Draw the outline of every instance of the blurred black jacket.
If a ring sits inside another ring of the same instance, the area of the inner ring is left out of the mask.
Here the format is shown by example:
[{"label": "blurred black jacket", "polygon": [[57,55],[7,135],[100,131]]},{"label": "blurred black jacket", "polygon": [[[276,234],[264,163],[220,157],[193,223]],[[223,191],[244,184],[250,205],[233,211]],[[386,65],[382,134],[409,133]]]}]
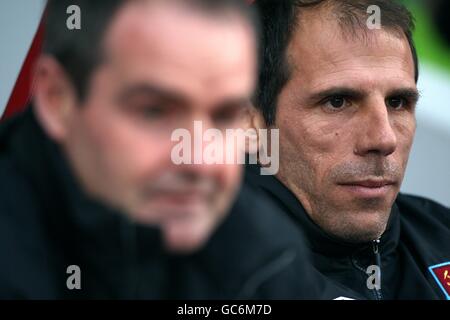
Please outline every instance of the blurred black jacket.
[{"label": "blurred black jacket", "polygon": [[[310,251],[315,269],[329,280],[346,287],[366,299],[450,299],[450,210],[428,199],[400,194],[395,201],[386,230],[377,243],[355,244],[346,243],[326,233],[312,221],[300,202],[291,191],[273,176],[259,176],[257,166],[247,166],[246,182],[263,191],[277,206],[305,236],[306,244]],[[369,265],[379,265],[381,272],[381,290],[370,289],[366,282],[373,272],[367,273]]]},{"label": "blurred black jacket", "polygon": [[[73,177],[59,148],[44,133],[37,122],[31,108],[25,113],[0,124],[0,299],[284,299],[322,298],[327,299],[356,294],[328,281],[313,269],[305,252],[301,232],[257,190],[248,185],[243,187],[231,213],[214,234],[206,246],[196,253],[182,256],[167,253],[162,246],[160,234],[157,229],[131,223],[125,216],[98,203],[85,195]],[[81,271],[81,289],[68,290],[66,282],[71,273],[66,272],[70,265],[77,265]]]}]

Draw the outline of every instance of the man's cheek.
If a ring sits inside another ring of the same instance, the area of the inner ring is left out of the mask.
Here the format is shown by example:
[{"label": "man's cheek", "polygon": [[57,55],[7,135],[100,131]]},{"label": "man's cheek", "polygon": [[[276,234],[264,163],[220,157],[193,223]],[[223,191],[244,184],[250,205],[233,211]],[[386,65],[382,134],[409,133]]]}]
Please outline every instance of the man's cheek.
[{"label": "man's cheek", "polygon": [[304,154],[314,157],[320,158],[322,156],[331,153],[345,138],[344,130],[335,123],[331,121],[326,121],[317,117],[313,117],[314,122],[302,122],[289,130],[289,137],[292,142],[292,152],[298,152],[298,150],[302,150]]},{"label": "man's cheek", "polygon": [[116,132],[111,132],[108,144],[109,145],[108,152],[111,157],[115,158],[118,163],[117,165],[123,166],[123,170],[129,172],[133,175],[138,174],[151,174],[164,164],[170,163],[170,154],[171,146],[169,140],[163,140],[137,128],[128,126],[117,128]]},{"label": "man's cheek", "polygon": [[409,114],[407,115],[403,114],[392,118],[392,127],[396,134],[397,138],[401,144],[411,144],[413,140],[415,134],[416,128],[416,120],[414,114]]},{"label": "man's cheek", "polygon": [[397,149],[395,153],[398,163],[403,164],[403,167],[405,167],[408,161],[409,155],[413,144],[415,129],[415,125],[407,127],[408,126],[397,127],[397,141],[398,139]]}]

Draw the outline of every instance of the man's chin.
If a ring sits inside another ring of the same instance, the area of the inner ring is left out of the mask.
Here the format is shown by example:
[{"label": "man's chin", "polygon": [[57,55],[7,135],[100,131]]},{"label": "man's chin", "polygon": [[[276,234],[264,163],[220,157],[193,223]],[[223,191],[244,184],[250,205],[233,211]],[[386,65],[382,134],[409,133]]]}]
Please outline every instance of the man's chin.
[{"label": "man's chin", "polygon": [[195,201],[197,202],[186,203],[182,205],[178,204],[169,203],[147,206],[138,211],[135,211],[131,218],[137,223],[141,224],[154,226],[160,229],[167,249],[173,252],[184,253],[188,253],[198,250],[205,244],[220,222],[223,218],[225,214],[218,214],[217,209],[207,204],[203,201]]},{"label": "man's chin", "polygon": [[172,252],[186,254],[196,251],[202,248],[209,238],[212,231],[211,228],[201,228],[195,224],[190,226],[183,223],[179,225],[174,223],[172,224],[167,224],[161,226],[165,244],[167,249]]},{"label": "man's chin", "polygon": [[351,243],[366,243],[378,239],[385,231],[389,215],[384,212],[369,211],[365,212],[358,212],[353,214],[349,214],[345,219],[341,219],[332,226],[329,226],[329,231],[336,237]]}]

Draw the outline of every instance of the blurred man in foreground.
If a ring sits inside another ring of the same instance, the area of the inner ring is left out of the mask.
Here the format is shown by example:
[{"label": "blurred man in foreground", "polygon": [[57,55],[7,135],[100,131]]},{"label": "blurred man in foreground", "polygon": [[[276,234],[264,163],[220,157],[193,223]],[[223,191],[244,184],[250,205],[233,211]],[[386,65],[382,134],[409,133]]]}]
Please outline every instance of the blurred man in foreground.
[{"label": "blurred man in foreground", "polygon": [[[177,286],[170,277],[171,257],[164,252],[189,253],[202,247],[229,211],[240,185],[241,165],[175,165],[171,159],[171,133],[178,128],[191,129],[194,120],[201,120],[204,128],[238,128],[244,125],[243,117],[254,89],[256,73],[256,31],[253,13],[239,1],[79,1],[57,1],[49,2],[44,52],[37,65],[33,106],[23,115],[2,124],[0,136],[0,238],[0,298],[61,298],[70,297],[99,298],[160,298],[177,296],[171,289]],[[67,7],[77,3],[81,14],[80,29],[69,29]]]}]

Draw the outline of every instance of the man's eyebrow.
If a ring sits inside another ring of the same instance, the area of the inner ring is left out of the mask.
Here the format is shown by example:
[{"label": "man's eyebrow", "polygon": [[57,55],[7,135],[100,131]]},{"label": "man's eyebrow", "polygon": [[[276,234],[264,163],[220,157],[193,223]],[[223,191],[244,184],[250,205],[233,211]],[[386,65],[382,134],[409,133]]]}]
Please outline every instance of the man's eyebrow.
[{"label": "man's eyebrow", "polygon": [[355,99],[361,99],[365,94],[363,91],[352,88],[346,87],[334,87],[319,91],[311,94],[308,99],[312,102],[317,102],[333,96],[338,96],[351,97]]},{"label": "man's eyebrow", "polygon": [[416,104],[420,97],[420,95],[419,91],[415,88],[401,88],[399,89],[395,89],[389,92],[388,97],[401,97],[408,98],[412,102]]},{"label": "man's eyebrow", "polygon": [[[309,100],[313,102],[321,101],[329,97],[336,96],[351,97],[354,99],[362,99],[366,93],[364,91],[346,87],[334,87],[315,93],[311,94]],[[420,96],[419,91],[415,88],[400,88],[389,91],[387,97],[393,97],[397,96],[404,97],[409,99],[415,103],[419,100]]]},{"label": "man's eyebrow", "polygon": [[139,95],[145,95],[152,96],[168,101],[172,103],[181,104],[187,104],[188,100],[187,98],[175,90],[158,85],[152,84],[138,84],[127,87],[120,92],[118,96],[118,101],[121,102],[126,103],[127,100],[134,96]]}]

